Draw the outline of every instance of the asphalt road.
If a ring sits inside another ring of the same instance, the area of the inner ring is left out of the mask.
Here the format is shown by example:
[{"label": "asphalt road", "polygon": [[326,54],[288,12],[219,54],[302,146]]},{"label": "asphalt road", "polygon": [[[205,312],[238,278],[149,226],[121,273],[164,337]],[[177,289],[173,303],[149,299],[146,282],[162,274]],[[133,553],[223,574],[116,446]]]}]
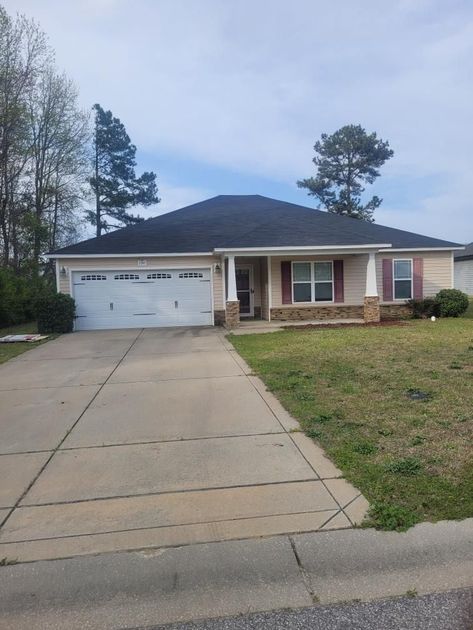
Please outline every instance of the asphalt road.
[{"label": "asphalt road", "polygon": [[387,599],[372,602],[341,604],[326,606],[317,606],[297,610],[260,613],[228,618],[179,624],[148,626],[146,630],[307,630],[473,630],[473,589],[462,589],[435,594]]}]

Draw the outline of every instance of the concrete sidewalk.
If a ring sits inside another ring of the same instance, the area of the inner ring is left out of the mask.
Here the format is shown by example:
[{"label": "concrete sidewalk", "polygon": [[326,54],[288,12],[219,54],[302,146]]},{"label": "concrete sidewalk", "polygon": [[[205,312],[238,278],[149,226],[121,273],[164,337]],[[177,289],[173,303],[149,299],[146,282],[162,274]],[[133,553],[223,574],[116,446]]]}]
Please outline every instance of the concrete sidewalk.
[{"label": "concrete sidewalk", "polygon": [[135,628],[200,619],[222,617],[276,609],[309,607],[316,603],[325,604],[405,595],[409,592],[420,594],[473,586],[473,518],[457,523],[420,524],[406,533],[378,532],[371,530],[347,530],[195,545],[172,549],[110,554],[44,562],[28,563],[0,568],[0,592],[2,627],[6,630],[28,630],[32,627],[62,630]]}]

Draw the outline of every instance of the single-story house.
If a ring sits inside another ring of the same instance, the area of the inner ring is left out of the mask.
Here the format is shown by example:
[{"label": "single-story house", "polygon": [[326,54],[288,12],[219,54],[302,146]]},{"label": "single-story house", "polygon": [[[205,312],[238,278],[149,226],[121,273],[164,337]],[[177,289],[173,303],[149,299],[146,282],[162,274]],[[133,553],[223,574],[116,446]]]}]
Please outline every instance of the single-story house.
[{"label": "single-story house", "polygon": [[221,195],[210,199],[50,253],[56,264],[58,290],[72,295],[76,302],[76,330],[116,328],[225,324],[229,327],[237,326],[241,318],[260,318],[266,320],[323,320],[363,318],[369,323],[408,314],[406,299],[434,295],[441,289],[453,287],[453,253],[462,245],[341,216],[257,195]]},{"label": "single-story house", "polygon": [[469,243],[463,251],[456,251],[454,255],[454,287],[473,297],[473,243]]}]

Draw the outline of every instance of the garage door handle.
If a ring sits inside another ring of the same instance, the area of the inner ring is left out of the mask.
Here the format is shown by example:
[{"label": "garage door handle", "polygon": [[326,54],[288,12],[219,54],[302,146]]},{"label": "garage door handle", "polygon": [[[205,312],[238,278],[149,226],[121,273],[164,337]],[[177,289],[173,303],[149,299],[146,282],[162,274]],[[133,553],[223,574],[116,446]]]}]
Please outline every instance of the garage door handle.
[{"label": "garage door handle", "polygon": [[114,307],[114,303],[112,301],[109,305],[110,307],[110,311],[113,311]]},{"label": "garage door handle", "polygon": [[174,303],[176,310],[178,307],[178,301],[175,301]]}]

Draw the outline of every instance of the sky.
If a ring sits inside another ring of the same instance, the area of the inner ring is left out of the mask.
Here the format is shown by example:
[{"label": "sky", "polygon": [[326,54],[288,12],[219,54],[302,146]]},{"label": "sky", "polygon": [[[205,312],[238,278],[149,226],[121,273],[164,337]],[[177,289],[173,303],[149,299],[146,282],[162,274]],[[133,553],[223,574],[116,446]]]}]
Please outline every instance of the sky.
[{"label": "sky", "polygon": [[138,170],[156,171],[162,203],[139,213],[147,218],[220,194],[259,194],[314,207],[317,202],[296,186],[296,180],[314,175],[313,146],[322,133],[332,133],[345,124],[359,124],[389,142],[395,156],[383,166],[379,180],[368,191],[383,198],[383,205],[375,212],[375,222],[460,242],[473,241],[473,205],[471,189],[473,166],[473,2],[468,0],[253,0],[5,0],[0,1],[12,15],[17,11],[36,19],[48,35],[58,64],[79,87],[81,105],[88,110],[96,101],[120,118],[137,148]]}]

